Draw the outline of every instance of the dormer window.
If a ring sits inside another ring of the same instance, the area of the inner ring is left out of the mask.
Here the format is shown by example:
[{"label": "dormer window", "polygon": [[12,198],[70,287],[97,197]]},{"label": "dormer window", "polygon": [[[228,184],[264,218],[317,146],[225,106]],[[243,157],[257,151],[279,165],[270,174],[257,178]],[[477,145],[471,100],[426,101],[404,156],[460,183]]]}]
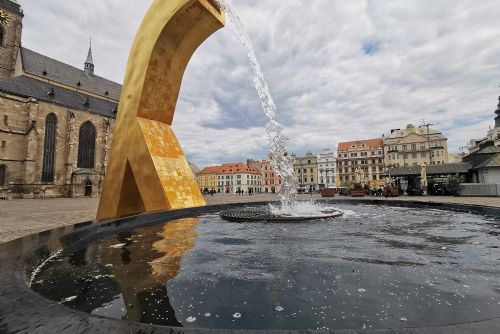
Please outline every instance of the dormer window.
[{"label": "dormer window", "polygon": [[105,96],[108,96],[109,94],[109,92],[107,90],[105,93]]},{"label": "dormer window", "polygon": [[76,85],[79,87],[82,85],[80,81],[78,81]]},{"label": "dormer window", "polygon": [[48,73],[45,69],[42,73],[43,76],[47,76],[48,74]]},{"label": "dormer window", "polygon": [[53,97],[55,96],[55,91],[53,85],[50,90],[47,94],[48,96],[52,98]]},{"label": "dormer window", "polygon": [[84,103],[83,102],[83,106],[86,108],[89,108],[90,104],[89,98],[88,95]]}]

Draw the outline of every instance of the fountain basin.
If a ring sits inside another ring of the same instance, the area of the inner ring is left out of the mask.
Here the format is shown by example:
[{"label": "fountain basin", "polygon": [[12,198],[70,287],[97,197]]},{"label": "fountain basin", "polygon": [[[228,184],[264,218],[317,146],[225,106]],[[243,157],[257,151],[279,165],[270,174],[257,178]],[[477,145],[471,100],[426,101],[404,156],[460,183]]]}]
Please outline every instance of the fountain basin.
[{"label": "fountain basin", "polygon": [[267,222],[284,223],[299,222],[332,218],[336,218],[342,216],[343,212],[340,210],[333,209],[321,211],[316,214],[274,214],[268,205],[264,206],[254,206],[224,210],[219,213],[220,217],[228,221],[235,222]]},{"label": "fountain basin", "polygon": [[[0,332],[11,333],[22,331],[48,333],[54,332],[69,333],[81,332],[86,330],[91,333],[104,331],[111,332],[126,331],[137,332],[141,330],[146,333],[154,332],[159,333],[175,333],[179,332],[188,333],[243,333],[247,331],[240,329],[211,329],[200,324],[200,316],[193,315],[199,319],[193,322],[187,322],[188,314],[183,312],[183,317],[177,320],[185,326],[198,326],[198,328],[191,327],[181,328],[159,326],[106,318],[101,315],[92,315],[63,305],[77,301],[77,299],[61,303],[61,300],[51,301],[32,291],[27,285],[31,279],[33,270],[55,253],[62,250],[61,258],[54,260],[47,268],[66,262],[70,267],[89,269],[85,267],[93,258],[86,254],[79,253],[83,246],[90,246],[95,247],[100,243],[105,246],[96,248],[110,251],[108,255],[118,250],[117,263],[129,261],[127,255],[123,256],[123,249],[128,247],[112,248],[121,243],[111,244],[102,244],[107,238],[116,238],[122,233],[123,243],[127,243],[127,236],[131,231],[141,229],[158,228],[159,224],[167,226],[165,222],[191,218],[196,216],[207,217],[211,219],[218,219],[216,214],[222,210],[237,207],[236,205],[228,205],[169,212],[160,212],[117,220],[102,224],[89,222],[37,234],[0,245],[0,278],[2,282],[0,289]],[[455,257],[455,249],[460,251],[460,247],[466,247],[471,250],[478,249],[482,251],[486,249],[492,254],[486,255],[492,258],[498,254],[496,248],[483,248],[487,246],[495,246],[498,239],[488,239],[496,236],[489,233],[485,226],[496,226],[497,221],[483,215],[499,216],[500,210],[486,207],[447,205],[430,206],[422,203],[397,203],[405,207],[394,207],[403,214],[408,207],[426,210],[431,209],[439,209],[440,213],[454,214],[463,211],[468,220],[475,219],[473,214],[482,215],[476,217],[478,221],[477,227],[473,222],[464,222],[466,229],[476,229],[480,236],[481,245],[474,245],[473,239],[469,242],[461,236],[454,235],[447,239],[438,235],[428,235],[436,245],[446,244],[447,250],[443,250],[439,247],[431,247],[432,252],[438,252],[434,255],[430,254],[428,259],[441,261],[442,265],[423,262],[420,266],[417,261],[405,261],[400,261],[399,265],[395,261],[383,259],[377,263],[375,256],[355,257],[352,249],[345,254],[337,253],[344,257],[350,266],[356,266],[356,272],[365,268],[380,266],[386,269],[388,273],[394,272],[397,266],[422,269],[429,265],[431,275],[428,277],[449,277],[432,270],[450,265],[454,260],[441,256],[449,251]],[[449,333],[490,332],[494,332],[500,324],[498,317],[482,309],[482,313],[469,322],[466,318],[461,318],[452,324],[446,324],[418,326],[404,324],[394,329],[388,329],[378,328],[377,333]],[[406,242],[405,249],[401,248],[405,242],[400,240],[391,240],[387,240],[374,242],[393,246],[395,250],[391,255],[397,252],[406,252],[410,254],[428,248],[424,246],[420,247],[414,242]],[[186,252],[179,266],[179,276],[186,275],[182,271],[189,263],[190,258],[196,258],[196,248],[192,251],[186,250],[192,240],[196,243],[203,244],[199,237],[194,237],[188,233],[187,244],[178,248]],[[218,238],[220,247],[229,247],[226,251],[230,252],[235,247],[251,247],[243,242],[241,236],[233,236],[233,241],[227,236]],[[344,268],[344,276],[346,280],[341,286],[351,289],[354,294],[351,299],[359,300],[358,294],[367,294],[375,292],[371,288],[364,284],[353,290],[348,278],[348,270]],[[477,269],[480,275],[468,278],[474,280],[483,277],[496,276],[487,263],[481,263]],[[368,230],[368,225],[361,221],[362,225],[359,225],[351,231],[348,239],[358,238],[362,232]],[[285,314],[290,311],[291,306],[281,299],[280,304],[274,305],[274,309],[283,304],[284,311],[274,310],[279,315]],[[482,290],[488,298],[499,298],[495,295],[494,284],[490,286],[487,280],[484,289],[492,288],[492,291]],[[376,212],[392,209],[377,201],[372,203]],[[395,226],[389,224],[386,231],[390,235],[395,236],[406,229],[390,229]],[[237,323],[240,320],[248,319],[248,313],[240,312],[241,318],[233,317],[232,309],[229,318]],[[274,225],[289,229],[295,226],[305,233],[310,227],[304,227],[296,224],[290,225]],[[435,291],[446,290],[446,284],[432,281],[437,287]],[[109,257],[104,253],[97,252],[101,261],[108,263]],[[331,332],[336,333],[355,333],[358,329],[346,331],[340,328]],[[201,222],[197,229],[199,235],[203,237],[205,231]],[[107,284],[106,289],[101,290],[101,295],[106,295],[106,291],[110,291],[111,285]],[[172,228],[172,234],[187,235],[183,232]],[[306,251],[316,253],[315,245],[311,240],[311,248]],[[85,284],[86,277],[82,275],[83,285],[78,288],[94,286]],[[230,228],[237,230],[243,228],[240,223]],[[324,261],[329,259],[318,256],[311,259]],[[366,245],[369,252],[373,254],[373,245]],[[445,228],[447,224],[437,224],[441,227],[433,232],[439,232],[441,228]],[[358,205],[354,202],[350,204],[343,200],[341,205]],[[159,236],[152,244],[165,239]],[[194,286],[202,281],[193,278]],[[393,277],[389,274],[387,283],[392,282]],[[161,258],[166,254],[159,252],[157,258]],[[170,300],[171,306],[175,307],[176,301]],[[360,324],[359,332],[368,332],[360,327],[364,324]],[[442,299],[443,307],[450,307],[445,304],[445,299]],[[274,226],[272,224],[257,224],[262,226]],[[481,238],[485,238],[493,244],[488,244]],[[128,254],[133,261],[135,253]],[[343,244],[339,251],[344,247],[349,247],[349,244]],[[36,284],[38,275],[31,281]],[[465,276],[463,284],[456,282],[458,284],[467,285]],[[479,292],[475,291],[474,296],[481,296]],[[169,294],[169,296],[179,301],[176,296]],[[252,277],[246,276],[249,282],[252,282]],[[283,332],[291,333],[295,332],[291,329]],[[334,276],[332,280],[343,280]],[[59,286],[60,291],[68,288]],[[336,304],[330,302],[331,306],[341,306]],[[167,285],[168,290],[176,289]],[[168,263],[168,259],[164,259],[163,264]],[[176,314],[180,314],[179,309],[175,309]],[[38,276],[44,273],[43,267]],[[232,308],[232,304],[228,302],[227,306]],[[475,256],[474,261],[478,261],[479,257]],[[352,224],[357,220],[348,220]],[[454,271],[443,271],[448,274]],[[290,323],[293,321],[285,321],[284,324]],[[344,228],[348,228],[348,224],[344,224]],[[326,247],[318,247],[320,251]],[[115,276],[115,280],[119,280],[119,276]],[[170,258],[175,257],[175,254],[171,254]],[[300,332],[315,332],[314,330]],[[343,298],[336,298],[337,302]],[[407,320],[411,323],[411,316]],[[393,205],[395,202],[386,202]],[[404,329],[411,326],[413,329]],[[479,223],[483,218],[485,222]],[[446,210],[456,210],[454,211],[441,211]],[[271,253],[269,259],[273,258]],[[248,242],[253,238],[249,237]],[[70,262],[71,255],[74,255]],[[214,303],[217,300],[212,298]],[[363,210],[353,210],[363,212]],[[315,222],[314,226],[319,226]],[[96,272],[96,276],[101,273]],[[78,290],[80,295],[82,290]]]}]

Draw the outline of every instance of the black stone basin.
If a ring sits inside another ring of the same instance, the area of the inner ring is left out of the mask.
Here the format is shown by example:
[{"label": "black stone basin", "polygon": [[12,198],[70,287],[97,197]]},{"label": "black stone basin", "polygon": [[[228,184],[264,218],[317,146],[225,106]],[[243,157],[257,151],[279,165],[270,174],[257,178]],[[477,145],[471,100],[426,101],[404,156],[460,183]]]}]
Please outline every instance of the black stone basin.
[{"label": "black stone basin", "polygon": [[235,222],[260,222],[283,223],[301,222],[326,219],[331,218],[336,218],[342,216],[343,212],[340,210],[333,209],[320,211],[317,215],[294,215],[286,214],[278,215],[272,213],[268,205],[264,206],[256,206],[230,209],[224,210],[219,213],[220,217],[228,221]]},{"label": "black stone basin", "polygon": [[146,214],[103,223],[87,222],[32,235],[0,245],[0,333],[326,333],[496,333],[500,327],[500,238],[500,208],[411,202],[375,201],[329,201],[324,202],[347,210],[347,216],[306,224],[246,224],[225,222],[217,216],[221,211],[239,208],[237,204]]}]

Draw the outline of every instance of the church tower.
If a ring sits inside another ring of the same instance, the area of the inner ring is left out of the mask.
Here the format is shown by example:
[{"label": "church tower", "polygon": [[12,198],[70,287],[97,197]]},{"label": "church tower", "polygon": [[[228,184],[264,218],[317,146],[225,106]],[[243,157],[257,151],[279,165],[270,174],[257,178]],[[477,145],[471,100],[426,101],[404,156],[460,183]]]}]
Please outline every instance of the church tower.
[{"label": "church tower", "polygon": [[16,62],[21,44],[22,26],[23,12],[16,0],[0,0],[0,80],[6,80],[13,77]]},{"label": "church tower", "polygon": [[92,55],[92,43],[90,39],[90,44],[86,62],[84,64],[84,69],[85,73],[89,76],[93,76],[94,74],[94,67]]}]

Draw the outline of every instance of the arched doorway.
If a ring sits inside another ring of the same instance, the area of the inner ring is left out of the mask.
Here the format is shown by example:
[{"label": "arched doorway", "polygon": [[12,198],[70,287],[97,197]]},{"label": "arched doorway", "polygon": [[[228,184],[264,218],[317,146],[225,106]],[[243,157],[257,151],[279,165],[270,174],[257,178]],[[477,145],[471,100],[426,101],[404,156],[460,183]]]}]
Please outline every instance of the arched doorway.
[{"label": "arched doorway", "polygon": [[91,197],[92,195],[92,182],[89,180],[88,179],[85,183],[84,190],[84,196],[87,197]]}]

